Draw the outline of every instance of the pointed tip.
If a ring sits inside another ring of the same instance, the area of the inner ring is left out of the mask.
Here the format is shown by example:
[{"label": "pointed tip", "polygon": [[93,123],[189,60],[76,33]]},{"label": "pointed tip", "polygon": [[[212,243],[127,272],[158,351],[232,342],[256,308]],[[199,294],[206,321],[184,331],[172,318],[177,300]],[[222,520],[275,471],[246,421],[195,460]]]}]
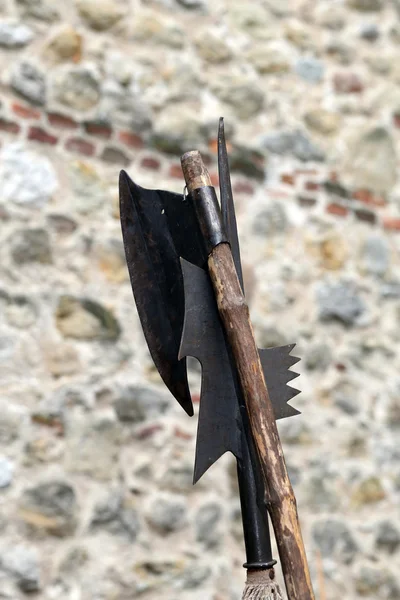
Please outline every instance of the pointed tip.
[{"label": "pointed tip", "polygon": [[290,397],[289,400],[293,399],[296,396],[301,393],[301,390],[296,389],[298,388],[293,388],[293,387],[287,384],[286,385],[290,393]]},{"label": "pointed tip", "polygon": [[286,376],[286,383],[287,383],[300,376],[300,374],[296,372],[294,372],[290,370],[288,370]]}]

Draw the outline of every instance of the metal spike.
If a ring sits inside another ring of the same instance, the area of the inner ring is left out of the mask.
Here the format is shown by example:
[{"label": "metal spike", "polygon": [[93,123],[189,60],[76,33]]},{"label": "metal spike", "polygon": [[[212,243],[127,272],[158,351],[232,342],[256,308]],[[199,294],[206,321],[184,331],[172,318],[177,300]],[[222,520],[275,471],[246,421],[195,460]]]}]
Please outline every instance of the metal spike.
[{"label": "metal spike", "polygon": [[288,382],[299,376],[299,374],[288,370],[292,364],[298,363],[298,359],[289,355],[295,344],[259,350],[260,359],[262,364],[270,398],[273,405],[276,420],[300,414],[298,410],[288,404],[291,399],[297,395],[300,391],[287,385]]},{"label": "metal spike", "polygon": [[226,232],[230,243],[233,257],[238,277],[243,291],[244,291],[243,277],[241,264],[239,240],[237,226],[231,183],[229,166],[224,129],[224,119],[221,117],[219,121],[218,140],[218,165],[220,192],[221,208],[223,223]]}]

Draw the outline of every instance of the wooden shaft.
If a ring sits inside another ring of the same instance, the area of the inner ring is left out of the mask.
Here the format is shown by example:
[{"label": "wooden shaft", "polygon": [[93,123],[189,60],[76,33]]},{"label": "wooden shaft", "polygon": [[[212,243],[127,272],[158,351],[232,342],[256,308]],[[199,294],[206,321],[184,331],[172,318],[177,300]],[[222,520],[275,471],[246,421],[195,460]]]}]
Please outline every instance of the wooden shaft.
[{"label": "wooden shaft", "polygon": [[[217,302],[219,312],[234,359],[238,374],[241,388],[247,407],[252,433],[259,457],[267,494],[266,502],[274,529],[287,593],[289,600],[314,600],[314,596],[297,511],[296,501],[288,475],[271,402],[266,385],[247,305],[239,283],[229,244],[221,243],[213,249],[208,259],[208,267]],[[184,154],[181,160],[187,187],[190,191],[196,188],[199,178],[197,174],[201,173],[201,180],[207,180],[199,153]],[[193,173],[195,184],[191,179]]]}]

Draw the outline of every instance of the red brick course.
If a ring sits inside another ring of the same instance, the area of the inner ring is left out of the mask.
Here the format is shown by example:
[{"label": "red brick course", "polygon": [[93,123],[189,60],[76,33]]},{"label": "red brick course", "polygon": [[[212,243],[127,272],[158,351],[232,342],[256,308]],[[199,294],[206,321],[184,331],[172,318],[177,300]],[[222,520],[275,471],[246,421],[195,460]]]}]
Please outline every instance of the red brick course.
[{"label": "red brick course", "polygon": [[38,120],[41,116],[41,112],[29,106],[24,105],[17,102],[14,102],[11,107],[14,114],[19,117],[25,119],[29,119]]},{"label": "red brick course", "polygon": [[328,213],[334,215],[343,217],[347,216],[349,212],[348,208],[342,205],[335,203],[331,203],[327,205],[326,210]]},{"label": "red brick course", "polygon": [[120,131],[118,135],[118,137],[119,141],[125,145],[129,146],[129,147],[138,149],[143,148],[144,144],[142,138],[136,134],[130,131]]},{"label": "red brick course", "polygon": [[20,130],[20,126],[18,123],[10,121],[0,118],[0,131],[2,131],[13,134],[18,134]]},{"label": "red brick course", "polygon": [[75,138],[69,138],[66,143],[65,147],[68,151],[72,152],[86,156],[93,156],[95,153],[95,146],[94,144],[83,139],[74,137]]},{"label": "red brick course", "polygon": [[79,124],[75,120],[68,116],[64,115],[60,113],[49,112],[47,115],[49,123],[53,126],[58,128],[69,129],[75,129],[79,127]]},{"label": "red brick course", "polygon": [[46,144],[52,145],[56,145],[58,141],[57,137],[51,134],[46,131],[41,127],[31,126],[28,133],[28,139],[34,141]]}]

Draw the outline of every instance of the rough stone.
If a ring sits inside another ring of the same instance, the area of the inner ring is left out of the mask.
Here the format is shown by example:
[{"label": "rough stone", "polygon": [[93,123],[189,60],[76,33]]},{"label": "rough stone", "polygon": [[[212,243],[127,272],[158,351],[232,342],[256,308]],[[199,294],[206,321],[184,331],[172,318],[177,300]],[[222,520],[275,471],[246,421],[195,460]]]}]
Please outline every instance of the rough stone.
[{"label": "rough stone", "polygon": [[307,112],[304,117],[307,126],[312,129],[316,131],[325,135],[333,134],[337,132],[341,123],[341,116],[340,114],[322,109],[314,109],[314,110]]},{"label": "rough stone", "polygon": [[48,232],[44,229],[38,228],[36,229],[24,229],[14,234],[12,243],[11,252],[13,260],[18,264],[22,264],[36,262],[43,264],[50,264],[52,261],[52,254]]},{"label": "rough stone", "polygon": [[[4,314],[8,323],[12,326],[21,329],[27,329],[37,320],[37,310],[34,303],[30,299],[22,295],[11,296],[6,294],[3,296],[4,300]],[[0,291],[0,302],[2,298],[2,294]]]},{"label": "rough stone", "polygon": [[319,315],[321,320],[337,320],[348,326],[354,325],[359,317],[365,312],[365,305],[354,285],[344,281],[336,283],[328,284],[327,283],[320,285],[317,294],[317,299],[319,306]]},{"label": "rough stone", "polygon": [[265,97],[264,91],[260,88],[256,82],[245,78],[232,75],[224,75],[214,82],[213,86],[213,90],[218,98],[232,107],[239,119],[249,119],[259,113],[263,108]]},{"label": "rough stone", "polygon": [[67,171],[67,174],[74,196],[73,204],[76,210],[83,215],[99,209],[108,200],[107,187],[98,170],[93,164],[80,160],[71,162]]},{"label": "rough stone", "polygon": [[188,493],[187,492],[193,489],[193,465],[188,462],[182,462],[174,461],[165,471],[161,480],[162,486],[172,491]]},{"label": "rough stone", "polygon": [[359,549],[352,533],[344,522],[334,519],[328,518],[316,522],[312,529],[312,535],[315,543],[320,550],[323,558],[330,559],[335,558],[336,561],[344,564],[348,564],[352,563]]},{"label": "rough stone", "polygon": [[78,354],[75,347],[71,344],[62,344],[58,343],[56,344],[46,344],[45,349],[45,359],[50,372],[55,377],[59,377],[67,375],[72,375],[80,371],[80,362]]},{"label": "rough stone", "polygon": [[113,341],[119,338],[121,330],[117,321],[110,311],[97,302],[89,299],[82,299],[65,295],[60,298],[56,312],[56,323],[58,328],[64,336],[82,340],[94,340]]},{"label": "rough stone", "polygon": [[293,418],[289,419],[284,419],[279,422],[279,429],[281,438],[284,443],[292,445],[309,445],[312,441],[312,433],[308,425],[300,418]]},{"label": "rough stone", "polygon": [[314,58],[310,57],[306,57],[304,58],[300,58],[296,63],[294,67],[296,74],[306,81],[313,83],[317,83],[321,81],[323,77],[324,73],[324,64],[320,61]]},{"label": "rough stone", "polygon": [[392,600],[398,598],[400,594],[400,588],[395,580],[393,575],[385,569],[373,567],[371,564],[365,564],[360,567],[355,579],[355,589],[358,594],[363,597],[379,596],[384,600]]},{"label": "rough stone", "polygon": [[288,52],[271,43],[263,45],[258,44],[252,47],[248,52],[246,56],[249,62],[254,65],[254,66],[260,74],[276,74],[289,72],[290,66],[290,60]]},{"label": "rough stone", "polygon": [[373,275],[382,276],[385,274],[389,266],[390,259],[388,242],[383,237],[375,235],[370,235],[365,241],[361,249],[361,267],[363,271]]},{"label": "rough stone", "polygon": [[254,233],[258,235],[267,237],[270,235],[279,234],[285,232],[288,226],[288,220],[286,211],[283,204],[278,202],[271,202],[270,205],[265,208],[259,213],[256,216],[254,220],[253,229]]},{"label": "rough stone", "polygon": [[264,147],[271,152],[277,154],[290,154],[303,161],[323,161],[325,157],[324,152],[313,143],[310,138],[307,137],[305,133],[299,130],[293,131],[278,131],[270,133],[263,137],[261,141]]},{"label": "rough stone", "polygon": [[128,386],[123,388],[118,392],[118,396],[115,402],[115,411],[120,421],[125,422],[137,423],[145,420],[150,417],[158,416],[166,411],[170,404],[168,397],[152,389],[138,386]]},{"label": "rough stone", "polygon": [[353,506],[358,507],[376,503],[382,500],[386,497],[386,493],[379,478],[375,476],[371,476],[362,480],[357,486],[353,494],[351,499]]},{"label": "rough stone", "polygon": [[11,574],[15,579],[18,586],[24,593],[32,593],[37,592],[41,589],[39,555],[37,549],[20,544],[0,553],[0,568]]},{"label": "rough stone", "polygon": [[8,48],[17,48],[25,46],[33,40],[34,34],[31,28],[21,23],[15,22],[0,22],[0,46]]},{"label": "rough stone", "polygon": [[388,130],[383,127],[376,127],[361,135],[356,135],[349,145],[349,149],[344,158],[344,166],[348,181],[355,188],[366,189],[381,193],[386,193],[390,191],[397,181],[397,164],[396,151],[393,139]]},{"label": "rough stone", "polygon": [[285,345],[287,342],[286,337],[277,327],[271,326],[265,326],[260,329],[257,336],[260,344],[260,347],[265,348]]},{"label": "rough stone", "polygon": [[398,550],[400,546],[400,532],[395,523],[389,520],[385,520],[380,522],[376,528],[375,539],[375,545],[379,551],[384,551],[390,554],[394,554]]},{"label": "rough stone", "polygon": [[370,42],[374,42],[379,38],[380,32],[378,27],[377,24],[373,23],[366,23],[362,25],[360,32],[360,37]]},{"label": "rough stone", "polygon": [[52,81],[53,93],[55,100],[68,107],[80,111],[86,111],[96,106],[100,98],[100,89],[99,80],[96,71],[88,66],[80,65],[75,66],[69,66],[66,68],[62,67],[54,76]]},{"label": "rough stone", "polygon": [[72,473],[82,474],[100,481],[110,480],[114,477],[118,462],[119,450],[121,442],[121,430],[119,425],[111,414],[101,411],[90,418],[74,417],[66,416],[66,425],[65,430],[68,442],[65,457],[65,465],[67,470]]},{"label": "rough stone", "polygon": [[10,144],[4,146],[0,152],[0,196],[5,201],[14,202],[21,205],[40,205],[45,203],[52,197],[58,186],[58,181],[53,166],[47,158],[26,150],[21,144]]},{"label": "rough stone", "polygon": [[127,497],[125,499],[122,492],[118,490],[114,490],[95,505],[91,522],[91,528],[94,530],[106,530],[114,535],[121,535],[127,537],[131,542],[136,539],[140,529],[139,519],[137,512],[134,508],[132,500]]},{"label": "rough stone", "polygon": [[364,12],[374,12],[382,10],[384,4],[383,0],[348,0],[348,3],[351,8]]},{"label": "rough stone", "polygon": [[4,488],[8,487],[11,483],[13,478],[13,473],[14,469],[13,464],[10,460],[3,456],[0,456],[0,488]]},{"label": "rough stone", "polygon": [[265,154],[251,146],[247,146],[242,144],[235,144],[232,148],[230,156],[230,167],[232,172],[237,171],[249,177],[261,180],[265,179],[266,165],[266,158]]},{"label": "rough stone", "polygon": [[195,36],[194,41],[199,55],[207,62],[214,64],[224,63],[232,57],[232,53],[230,48],[221,37],[221,36],[206,29]]},{"label": "rough stone", "polygon": [[20,508],[19,512],[20,516],[26,524],[35,530],[42,531],[55,536],[64,537],[73,534],[77,524],[78,510],[75,492],[69,483],[63,481],[55,480],[42,483],[39,483],[32,487],[25,489],[20,500]]},{"label": "rough stone", "polygon": [[26,61],[22,61],[16,65],[11,76],[11,87],[19,94],[34,104],[41,106],[45,104],[46,100],[46,81],[44,73],[34,64]]},{"label": "rough stone", "polygon": [[162,113],[155,125],[152,142],[155,147],[164,152],[175,154],[181,154],[186,151],[188,147],[202,147],[205,143],[205,132],[198,115],[191,110],[181,106],[174,106],[173,108],[167,109]]},{"label": "rough stone", "polygon": [[332,353],[331,349],[329,345],[325,343],[316,343],[318,344],[311,345],[305,356],[304,361],[306,368],[312,371],[316,370],[319,371],[319,370],[323,371],[327,369],[330,364],[332,360]]},{"label": "rough stone", "polygon": [[128,279],[128,273],[126,263],[125,254],[122,241],[115,239],[106,240],[98,244],[95,249],[95,253],[99,267],[109,281],[117,283],[120,283]]},{"label": "rough stone", "polygon": [[195,521],[196,525],[196,536],[198,541],[204,544],[208,548],[214,547],[219,544],[220,536],[219,524],[220,524],[222,517],[222,510],[220,505],[214,502],[211,502],[202,506],[197,513]]},{"label": "rough stone", "polygon": [[146,133],[151,129],[152,123],[150,107],[144,102],[142,96],[138,93],[135,84],[127,86],[112,80],[103,81],[101,101],[97,111],[97,116],[98,120],[112,122],[126,127],[134,133],[138,134]]},{"label": "rough stone", "polygon": [[134,40],[145,43],[159,44],[176,49],[183,48],[185,37],[184,31],[180,26],[176,20],[158,15],[154,13],[144,13],[136,17],[134,27],[133,36]]},{"label": "rough stone", "polygon": [[187,518],[187,504],[186,500],[183,496],[179,496],[175,494],[169,494],[163,493],[163,494],[156,496],[150,504],[147,513],[147,520],[157,530],[164,534],[168,534],[179,530],[186,524]]},{"label": "rough stone", "polygon": [[82,36],[73,27],[66,25],[56,30],[56,31],[46,46],[44,53],[44,56],[56,62],[67,61],[67,60],[80,61],[82,50]]},{"label": "rough stone", "polygon": [[17,4],[23,16],[32,17],[37,19],[41,21],[50,22],[54,22],[60,18],[60,14],[58,9],[54,5],[53,0],[17,0]]},{"label": "rough stone", "polygon": [[124,13],[123,6],[117,2],[113,2],[110,0],[77,0],[77,7],[79,13],[85,22],[87,24],[96,31],[104,31],[109,29],[119,21],[123,17]]},{"label": "rough stone", "polygon": [[357,414],[361,409],[358,391],[358,387],[350,381],[343,380],[337,383],[332,391],[333,400],[336,406],[346,414],[351,415]]}]

